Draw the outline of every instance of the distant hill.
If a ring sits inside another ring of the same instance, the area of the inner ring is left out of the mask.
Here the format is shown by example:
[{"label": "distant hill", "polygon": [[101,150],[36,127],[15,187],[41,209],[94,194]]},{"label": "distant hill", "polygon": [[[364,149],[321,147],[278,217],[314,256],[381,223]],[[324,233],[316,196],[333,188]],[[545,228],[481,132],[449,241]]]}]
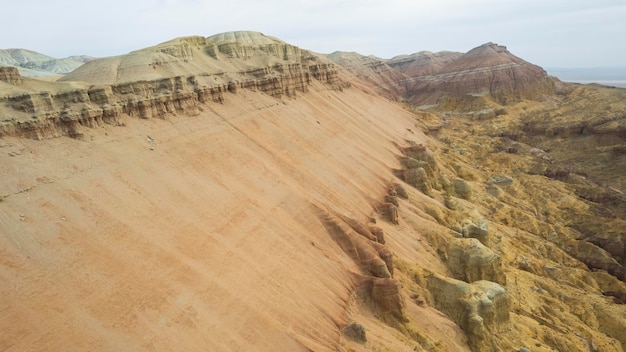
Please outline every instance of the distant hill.
[{"label": "distant hill", "polygon": [[335,53],[328,55],[328,58],[358,77],[366,79],[393,94],[399,95],[402,100],[414,106],[424,106],[436,104],[446,101],[456,107],[464,105],[481,104],[482,97],[489,96],[501,103],[523,99],[539,99],[545,94],[553,93],[552,83],[544,69],[528,62],[512,54],[506,47],[489,42],[477,47],[465,53],[447,51],[436,53],[424,51],[408,55],[401,55],[388,60],[365,57],[356,53]]},{"label": "distant hill", "polygon": [[55,75],[62,75],[70,72],[81,66],[85,63],[94,59],[93,57],[82,55],[58,59],[33,51],[25,49],[0,49],[0,66],[12,66],[17,67],[22,75],[28,77],[37,77]]}]

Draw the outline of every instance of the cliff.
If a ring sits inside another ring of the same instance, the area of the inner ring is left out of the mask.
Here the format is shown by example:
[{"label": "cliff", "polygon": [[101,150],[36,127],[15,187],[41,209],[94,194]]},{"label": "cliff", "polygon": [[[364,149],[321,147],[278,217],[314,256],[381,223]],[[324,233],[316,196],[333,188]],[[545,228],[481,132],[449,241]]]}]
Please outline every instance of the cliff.
[{"label": "cliff", "polygon": [[0,81],[13,85],[17,85],[21,84],[22,81],[22,77],[16,67],[4,66],[0,66]]},{"label": "cliff", "polygon": [[[224,102],[226,92],[235,93],[241,89],[263,92],[274,97],[295,97],[298,92],[306,92],[313,79],[339,89],[340,83],[334,65],[322,57],[255,32],[236,32],[207,38],[199,37],[181,38],[122,56],[93,60],[59,80],[60,84],[47,91],[33,91],[25,88],[17,94],[2,97],[8,118],[1,125],[0,136],[15,135],[38,139],[66,135],[77,137],[82,136],[82,127],[100,126],[104,123],[116,125],[122,123],[123,117],[162,118],[174,114],[197,114],[202,103]],[[90,88],[75,88],[69,84],[76,81],[87,83]]]}]

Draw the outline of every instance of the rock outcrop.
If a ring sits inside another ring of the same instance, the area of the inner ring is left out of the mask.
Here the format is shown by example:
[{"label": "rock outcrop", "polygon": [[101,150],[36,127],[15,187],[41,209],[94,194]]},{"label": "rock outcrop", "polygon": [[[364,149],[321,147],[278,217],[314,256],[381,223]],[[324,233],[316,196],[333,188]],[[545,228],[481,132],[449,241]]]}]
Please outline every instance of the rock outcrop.
[{"label": "rock outcrop", "polygon": [[[26,91],[5,97],[11,118],[0,126],[0,135],[16,135],[38,139],[64,135],[81,137],[80,128],[98,126],[104,123],[119,125],[124,117],[153,118],[163,118],[172,114],[197,114],[201,104],[224,102],[226,92],[236,93],[241,89],[259,91],[275,97],[287,96],[294,97],[299,92],[306,92],[313,79],[337,88],[340,83],[334,65],[320,56],[270,37],[254,32],[236,32],[210,37],[191,37],[181,38],[123,56],[93,60],[62,78],[61,82],[81,81],[91,84],[89,88],[68,89],[58,88],[54,91]],[[16,83],[15,75],[6,73],[7,80]]]},{"label": "rock outcrop", "polygon": [[484,280],[495,282],[502,285],[506,285],[506,278],[501,267],[500,257],[490,249],[474,238],[453,238],[449,244],[447,253],[448,261],[448,265],[452,272],[453,276],[457,279],[470,283],[477,281]]},{"label": "rock outcrop", "polygon": [[0,81],[2,81],[12,85],[17,85],[21,84],[22,80],[22,77],[16,67],[4,66],[0,66]]},{"label": "rock outcrop", "polygon": [[[314,207],[322,223],[331,237],[362,271],[359,290],[362,297],[369,301],[377,315],[384,321],[393,325],[407,321],[404,299],[402,295],[400,282],[393,278],[394,271],[393,254],[385,244],[383,230],[378,227],[366,228],[357,221],[346,216],[335,217],[319,208]],[[395,209],[397,217],[397,207],[390,203],[385,203]]]},{"label": "rock outcrop", "polygon": [[379,278],[391,278],[394,270],[393,265],[392,253],[382,244],[376,241],[376,237],[372,238],[364,233],[356,232],[350,224],[329,214],[317,208],[317,210],[321,221],[331,237],[340,247],[363,271],[366,275]]},{"label": "rock outcrop", "polygon": [[468,336],[470,345],[475,351],[490,350],[493,343],[492,339],[497,338],[492,334],[505,328],[509,320],[510,300],[504,288],[496,283],[488,281],[477,281],[470,284],[463,281],[441,276],[436,273],[427,278],[427,284],[434,297],[436,307],[447,314],[451,319],[458,323]]},{"label": "rock outcrop", "polygon": [[386,278],[372,278],[366,282],[366,288],[369,293],[375,309],[377,313],[383,321],[394,324],[398,322],[405,322],[407,319],[405,313],[405,303],[400,290],[401,285],[397,280]]},{"label": "rock outcrop", "polygon": [[441,190],[443,186],[439,167],[432,152],[422,145],[414,145],[402,149],[404,156],[399,159],[403,168],[396,171],[396,175],[405,182],[427,195],[431,195],[431,190]]}]

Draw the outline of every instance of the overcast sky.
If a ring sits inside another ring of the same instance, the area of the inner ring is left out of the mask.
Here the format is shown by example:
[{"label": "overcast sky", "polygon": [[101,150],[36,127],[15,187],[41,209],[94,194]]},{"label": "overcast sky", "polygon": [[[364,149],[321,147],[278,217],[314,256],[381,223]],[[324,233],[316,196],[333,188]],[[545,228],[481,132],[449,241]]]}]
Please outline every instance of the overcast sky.
[{"label": "overcast sky", "polygon": [[25,48],[58,58],[81,54],[99,57],[119,55],[182,36],[195,35],[208,36],[226,31],[243,30],[259,31],[303,48],[322,53],[329,53],[337,50],[350,51],[387,58],[424,50],[435,51],[448,50],[465,52],[488,41],[507,46],[512,53],[526,60],[544,67],[609,67],[626,66],[626,1],[622,0],[264,0],[116,0],[96,1],[74,0],[1,0],[3,14],[0,23],[0,48]]}]

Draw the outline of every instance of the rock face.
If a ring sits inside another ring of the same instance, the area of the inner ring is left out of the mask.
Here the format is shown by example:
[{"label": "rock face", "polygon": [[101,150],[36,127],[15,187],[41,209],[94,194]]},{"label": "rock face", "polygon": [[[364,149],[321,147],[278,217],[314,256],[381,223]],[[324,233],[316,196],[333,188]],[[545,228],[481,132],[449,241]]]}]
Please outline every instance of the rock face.
[{"label": "rock face", "polygon": [[496,338],[491,334],[506,327],[509,318],[510,302],[505,290],[496,283],[488,281],[477,281],[471,284],[435,274],[428,278],[428,286],[433,295],[437,307],[459,324],[468,335],[470,345],[474,351],[491,350],[492,343],[491,339]]},{"label": "rock face", "polygon": [[63,135],[81,137],[81,126],[94,127],[104,123],[119,125],[124,117],[153,118],[163,118],[172,114],[196,114],[201,104],[224,102],[226,92],[235,93],[241,89],[263,92],[275,97],[295,96],[297,92],[306,92],[313,79],[335,87],[340,84],[333,64],[322,57],[270,37],[254,32],[236,32],[209,37],[191,37],[181,38],[123,56],[93,60],[62,78],[60,82],[81,81],[89,83],[91,87],[67,90],[36,92],[28,91],[6,97],[13,121],[0,126],[0,136],[16,135],[39,139]]},{"label": "rock face", "polygon": [[426,195],[430,195],[432,189],[441,189],[441,185],[438,179],[439,175],[439,168],[431,151],[422,145],[415,145],[403,149],[404,156],[400,161],[404,168],[398,171],[397,175],[408,184],[416,188]]},{"label": "rock face", "polygon": [[[331,237],[362,271],[361,282],[359,289],[363,297],[371,303],[373,308],[380,318],[391,324],[402,323],[407,321],[405,309],[406,304],[402,295],[400,282],[393,278],[394,271],[393,254],[389,248],[384,244],[384,236],[381,228],[375,227],[367,229],[356,220],[344,217],[340,219],[314,206],[321,221]],[[390,203],[384,203],[393,208],[397,217],[397,207]],[[391,220],[392,224],[398,223]]]},{"label": "rock face", "polygon": [[2,81],[12,85],[17,85],[21,84],[22,80],[22,78],[17,68],[15,67],[4,66],[0,66],[0,81]]},{"label": "rock face", "polygon": [[400,282],[393,279],[386,279],[374,278],[367,282],[367,287],[375,308],[384,321],[391,322],[402,322],[406,320],[404,309],[405,309],[405,304],[400,289]]},{"label": "rock face", "polygon": [[178,38],[158,45],[129,53],[125,55],[94,60],[63,77],[61,81],[83,81],[98,85],[112,85],[121,83],[193,75],[204,78],[207,84],[227,86],[232,83],[233,88],[256,88],[271,94],[286,94],[294,93],[296,89],[302,89],[310,78],[334,83],[337,78],[333,63],[321,56],[261,33],[241,31],[218,34],[207,38],[198,36]]},{"label": "rock face", "polygon": [[404,82],[411,78],[388,64],[387,60],[373,56],[365,56],[352,52],[342,52],[338,51],[327,55],[327,58],[334,62],[340,67],[350,72],[360,79],[371,84],[382,94],[390,98],[395,99],[405,94]]},{"label": "rock face", "polygon": [[501,268],[500,257],[489,248],[484,245],[478,240],[474,238],[453,238],[448,247],[448,264],[455,278],[470,283],[481,280],[488,280],[502,285],[506,285],[506,278]]},{"label": "rock face", "polygon": [[393,261],[391,252],[382,244],[376,241],[377,237],[374,237],[369,231],[360,233],[352,226],[348,223],[318,209],[319,216],[321,221],[331,237],[340,247],[345,253],[349,255],[352,259],[363,271],[367,275],[379,278],[391,278],[393,273]]}]

